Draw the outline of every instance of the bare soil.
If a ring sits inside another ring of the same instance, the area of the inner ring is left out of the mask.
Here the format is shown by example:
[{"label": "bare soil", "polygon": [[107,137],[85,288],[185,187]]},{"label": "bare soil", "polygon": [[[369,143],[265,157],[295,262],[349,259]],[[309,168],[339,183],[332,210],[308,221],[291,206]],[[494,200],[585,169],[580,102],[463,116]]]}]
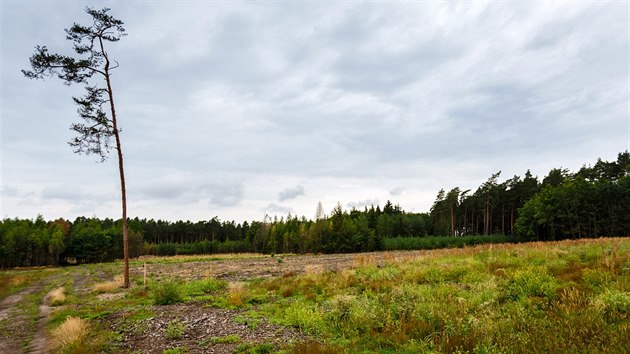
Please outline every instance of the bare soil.
[{"label": "bare soil", "polygon": [[[34,319],[23,309],[18,306],[24,300],[26,296],[40,292],[49,283],[57,277],[51,277],[43,280],[29,286],[18,293],[5,298],[0,305],[0,353],[20,353],[24,352],[41,354],[48,352],[48,342],[45,327],[51,312],[50,301],[48,294],[43,298],[39,308],[39,314],[36,322],[33,322]],[[30,342],[27,340],[32,337]]]},{"label": "bare soil", "polygon": [[27,295],[41,289],[41,285],[34,285],[26,288],[19,292],[4,299],[0,304],[0,353],[23,353],[23,340],[26,333],[32,333],[32,324],[23,310],[17,308],[17,304]]},{"label": "bare soil", "polygon": [[[157,263],[149,264],[147,273],[149,277],[153,276],[158,278],[171,277],[181,279],[200,279],[210,277],[231,281],[241,281],[259,278],[266,278],[291,274],[317,273],[324,271],[337,271],[350,268],[355,265],[366,263],[381,265],[391,261],[415,258],[424,253],[423,251],[397,251],[395,252],[379,252],[355,254],[291,255],[285,256],[281,255],[261,257],[224,259],[208,261],[197,261],[182,263]],[[131,268],[132,277],[142,277],[143,266]]]},{"label": "bare soil", "polygon": [[[144,353],[161,353],[168,348],[183,347],[187,349],[186,353],[231,353],[240,345],[247,343],[254,345],[264,343],[272,343],[277,350],[290,343],[298,341],[304,341],[305,337],[293,329],[270,324],[264,319],[249,323],[242,320],[236,320],[243,311],[219,309],[204,307],[198,303],[183,304],[151,307],[157,316],[136,322],[133,327],[124,329],[123,334],[124,338],[122,346],[125,350]],[[168,338],[168,332],[167,327],[172,323],[180,323],[184,325],[184,332],[181,338]],[[113,329],[118,330],[124,326],[125,313],[119,313],[113,318],[108,319]],[[237,337],[229,343],[218,343],[229,335]]]},{"label": "bare soil", "polygon": [[30,343],[28,348],[28,352],[32,354],[43,354],[48,353],[48,336],[46,330],[46,325],[50,316],[52,310],[51,307],[51,295],[54,290],[53,288],[45,297],[39,307],[39,318],[36,326],[37,330],[33,338]]}]

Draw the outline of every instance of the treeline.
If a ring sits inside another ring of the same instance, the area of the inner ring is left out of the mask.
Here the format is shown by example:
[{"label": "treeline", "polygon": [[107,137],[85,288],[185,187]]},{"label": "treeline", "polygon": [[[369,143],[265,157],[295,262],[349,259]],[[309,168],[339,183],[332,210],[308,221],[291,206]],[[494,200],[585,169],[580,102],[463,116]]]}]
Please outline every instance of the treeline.
[{"label": "treeline", "polygon": [[524,177],[515,176],[502,182],[498,181],[501,172],[494,174],[473,192],[456,187],[448,191],[440,190],[430,212],[431,227],[435,234],[456,236],[497,234],[512,235],[524,240],[556,240],[560,239],[605,236],[630,236],[630,155],[627,151],[619,154],[616,161],[607,162],[600,159],[592,166],[583,166],[579,171],[572,173],[566,169],[554,168],[540,181],[527,170]]},{"label": "treeline", "polygon": [[[374,251],[383,249],[383,238],[425,236],[431,233],[428,214],[407,213],[388,201],[383,208],[371,206],[362,211],[355,210],[345,211],[338,204],[329,217],[324,215],[320,204],[318,216],[313,220],[291,216],[239,224],[216,219],[195,222],[151,220],[137,218],[128,220],[130,256],[152,255],[200,254],[250,252],[273,253],[321,253]],[[74,222],[61,219],[47,222],[40,216],[34,220],[20,219],[5,219],[0,222],[0,267],[38,266],[71,263],[88,263],[108,261],[122,257],[122,228],[120,220],[78,217]]]},{"label": "treeline", "polygon": [[[274,253],[325,253],[373,251],[385,249],[415,249],[473,245],[482,242],[515,242],[531,240],[555,240],[569,238],[630,235],[630,154],[623,152],[612,162],[598,161],[592,166],[584,166],[574,174],[565,169],[553,169],[540,181],[527,170],[523,178],[516,176],[499,183],[500,172],[494,174],[473,192],[456,187],[448,191],[440,190],[429,213],[408,213],[389,201],[382,207],[374,206],[346,211],[338,204],[329,216],[325,215],[320,202],[314,220],[294,216],[241,223],[222,221],[217,218],[195,222],[128,219],[130,256],[251,252]],[[0,268],[71,263],[87,263],[107,261],[122,257],[122,241],[121,220],[78,217],[74,222],[62,219],[47,221],[40,217],[33,220],[5,219],[0,222]]]}]

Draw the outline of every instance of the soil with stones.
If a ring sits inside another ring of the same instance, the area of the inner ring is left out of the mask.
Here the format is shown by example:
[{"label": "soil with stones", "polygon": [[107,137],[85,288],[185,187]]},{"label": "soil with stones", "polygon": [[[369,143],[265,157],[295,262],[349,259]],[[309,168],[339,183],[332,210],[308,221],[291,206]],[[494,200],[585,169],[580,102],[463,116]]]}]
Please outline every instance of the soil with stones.
[{"label": "soil with stones", "polygon": [[[256,278],[266,278],[291,274],[316,273],[324,271],[336,271],[350,268],[354,265],[369,261],[369,263],[379,265],[396,260],[400,260],[417,257],[422,251],[399,251],[395,252],[379,252],[355,254],[291,255],[287,256],[263,257],[223,259],[208,261],[197,261],[182,263],[148,264],[148,276],[167,277],[172,277],[180,279],[199,279],[209,277],[231,281],[237,281],[250,280]],[[131,268],[132,276],[137,277],[142,277],[143,267]]]},{"label": "soil with stones", "polygon": [[[163,353],[164,350],[179,347],[186,348],[186,353],[231,353],[240,345],[246,344],[255,345],[265,343],[271,344],[278,350],[293,342],[300,342],[306,339],[303,335],[293,329],[271,324],[263,319],[248,322],[238,318],[243,312],[238,310],[227,310],[204,307],[199,304],[190,303],[155,307],[150,308],[158,315],[152,318],[134,322],[132,326],[125,327],[125,313],[121,312],[107,319],[113,330],[124,328],[122,346],[126,350],[144,353]],[[181,332],[169,331],[169,327],[179,326]]]}]

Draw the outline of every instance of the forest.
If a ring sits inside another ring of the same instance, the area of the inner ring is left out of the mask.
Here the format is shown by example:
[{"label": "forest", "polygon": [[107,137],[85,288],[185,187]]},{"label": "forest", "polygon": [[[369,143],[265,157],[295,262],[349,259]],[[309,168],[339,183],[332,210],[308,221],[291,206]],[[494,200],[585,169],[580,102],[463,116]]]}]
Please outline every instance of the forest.
[{"label": "forest", "polygon": [[[627,151],[618,154],[617,161],[597,161],[592,165],[585,165],[576,172],[554,167],[541,181],[527,170],[523,177],[517,176],[500,181],[501,172],[494,173],[474,191],[457,187],[439,191],[429,213],[410,213],[389,201],[383,206],[373,206],[345,211],[339,203],[327,216],[319,204],[314,219],[289,215],[285,217],[248,222],[221,221],[218,216],[206,221],[171,221],[128,218],[130,256],[254,252],[271,254],[290,253],[342,253],[397,249],[451,246],[489,242],[514,242],[555,240],[607,236],[628,236],[630,232],[630,155]],[[100,262],[122,258],[122,220],[79,217],[73,221],[59,219],[47,221],[40,216],[33,220],[13,218],[0,221],[0,268]]]}]

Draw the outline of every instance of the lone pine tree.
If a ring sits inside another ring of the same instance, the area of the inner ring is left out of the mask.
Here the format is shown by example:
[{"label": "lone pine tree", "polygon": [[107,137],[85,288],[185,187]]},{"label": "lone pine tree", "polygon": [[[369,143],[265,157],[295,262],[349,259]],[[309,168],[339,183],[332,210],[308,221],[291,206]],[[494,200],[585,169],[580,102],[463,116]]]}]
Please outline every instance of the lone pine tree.
[{"label": "lone pine tree", "polygon": [[[121,186],[122,212],[122,225],[124,249],[124,286],[129,287],[128,236],[126,194],[123,158],[121,146],[120,131],[117,122],[111,78],[111,72],[118,67],[118,63],[110,58],[105,48],[106,42],[116,42],[126,35],[122,22],[108,14],[109,8],[97,10],[88,7],[85,11],[92,17],[93,25],[83,26],[75,23],[71,28],[65,30],[67,39],[73,41],[76,57],[50,53],[46,46],[36,46],[35,54],[30,58],[31,70],[21,70],[27,78],[36,79],[56,76],[67,85],[85,84],[86,95],[79,98],[73,97],[74,102],[79,106],[78,114],[84,121],[71,124],[71,129],[78,134],[69,143],[75,153],[84,154],[94,154],[100,157],[101,163],[105,160],[112,146],[111,141],[113,136],[118,158],[118,163]],[[94,77],[101,79],[95,81]]]}]

